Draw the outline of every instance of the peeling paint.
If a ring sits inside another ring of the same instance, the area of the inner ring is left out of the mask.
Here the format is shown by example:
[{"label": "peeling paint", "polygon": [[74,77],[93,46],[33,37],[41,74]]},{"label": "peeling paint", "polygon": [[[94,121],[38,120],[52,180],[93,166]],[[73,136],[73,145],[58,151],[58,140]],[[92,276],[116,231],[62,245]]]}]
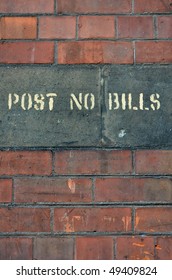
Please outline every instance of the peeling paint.
[{"label": "peeling paint", "polygon": [[68,181],[68,186],[71,192],[71,193],[75,193],[76,189],[76,185],[74,180],[70,179]]},{"label": "peeling paint", "polygon": [[131,220],[132,219],[128,216],[125,217],[124,218],[123,216],[122,221],[124,224],[125,231],[128,231]]},{"label": "peeling paint", "polygon": [[145,245],[140,243],[133,243],[133,246],[142,247],[146,246]]}]

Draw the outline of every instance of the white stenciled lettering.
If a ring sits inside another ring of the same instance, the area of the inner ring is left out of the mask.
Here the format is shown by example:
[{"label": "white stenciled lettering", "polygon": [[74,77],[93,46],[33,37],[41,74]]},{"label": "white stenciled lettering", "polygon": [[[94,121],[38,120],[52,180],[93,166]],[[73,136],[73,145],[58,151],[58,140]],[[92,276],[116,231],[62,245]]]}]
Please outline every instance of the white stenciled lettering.
[{"label": "white stenciled lettering", "polygon": [[120,108],[119,97],[118,98],[118,93],[112,93],[114,94],[110,93],[109,94],[109,110],[116,110]]},{"label": "white stenciled lettering", "polygon": [[154,110],[159,110],[161,106],[161,104],[159,100],[160,96],[158,93],[154,93],[156,94],[152,94],[150,97],[150,101],[154,104],[151,104],[152,111],[153,110],[156,111]]},{"label": "white stenciled lettering", "polygon": [[56,93],[49,93],[45,95],[49,98],[49,110],[52,111],[54,107],[54,98],[58,96],[57,95]]},{"label": "white stenciled lettering", "polygon": [[94,109],[95,105],[95,96],[91,93],[89,93],[85,95],[84,100],[84,106],[86,110],[90,110]]},{"label": "white stenciled lettering", "polygon": [[32,107],[32,98],[31,94],[27,93],[24,93],[21,98],[21,106],[23,110],[30,110]]},{"label": "white stenciled lettering", "polygon": [[70,109],[73,110],[75,109],[73,108],[77,108],[79,110],[85,109],[88,110],[93,110],[95,107],[95,98],[94,94],[90,93],[85,94],[81,93],[77,94],[79,95],[77,97],[76,95],[72,93],[70,96]]},{"label": "white stenciled lettering", "polygon": [[73,110],[74,110],[74,103],[78,109],[81,110],[82,110],[82,95],[84,94],[80,93],[79,94],[78,98],[74,95],[76,94],[71,94],[70,99],[70,109]]},{"label": "white stenciled lettering", "polygon": [[44,99],[45,101],[45,98],[43,94],[35,94],[34,97],[35,104],[34,105],[34,109],[36,110],[40,110],[40,111],[44,110],[45,103]]},{"label": "white stenciled lettering", "polygon": [[8,109],[11,110],[13,104],[17,104],[19,101],[19,95],[15,93],[13,94],[10,93],[8,96]]}]

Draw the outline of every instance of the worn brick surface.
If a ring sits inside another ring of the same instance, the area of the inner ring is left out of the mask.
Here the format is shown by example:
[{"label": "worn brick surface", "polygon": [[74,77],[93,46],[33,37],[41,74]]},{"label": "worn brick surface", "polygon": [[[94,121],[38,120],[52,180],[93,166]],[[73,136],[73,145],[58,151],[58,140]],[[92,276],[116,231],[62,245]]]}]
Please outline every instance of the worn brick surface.
[{"label": "worn brick surface", "polygon": [[152,233],[157,232],[171,232],[172,230],[172,208],[170,207],[149,207],[147,208],[140,208],[136,209],[135,224],[135,228],[136,232],[147,232]]},{"label": "worn brick surface", "polygon": [[54,11],[54,0],[28,0],[1,0],[0,5],[0,13],[41,13],[53,13]]},{"label": "worn brick surface", "polygon": [[37,30],[37,19],[33,17],[2,17],[0,20],[0,39],[34,39],[36,38]]},{"label": "worn brick surface", "polygon": [[147,202],[151,201],[156,202],[165,202],[163,201],[172,202],[172,181],[169,179],[144,178],[98,178],[95,182],[95,200],[101,202],[140,202],[142,201]]},{"label": "worn brick surface", "polygon": [[64,238],[58,237],[54,237],[52,238],[36,238],[34,241],[34,253],[33,258],[36,260],[72,260],[73,258],[74,252],[74,240],[71,238]]},{"label": "worn brick surface", "polygon": [[114,16],[80,16],[79,19],[79,25],[78,23],[79,31],[79,39],[99,38],[115,38],[115,20]]},{"label": "worn brick surface", "polygon": [[12,198],[12,180],[10,179],[0,179],[0,202],[4,203],[7,202],[11,202]]},{"label": "worn brick surface", "polygon": [[122,231],[127,232],[131,230],[131,209],[127,208],[58,208],[54,210],[54,232],[66,232],[68,233],[73,232],[117,232]]},{"label": "worn brick surface", "polygon": [[150,150],[146,150],[144,151],[137,151],[136,154],[136,173],[143,174],[172,174],[172,151],[168,150],[154,150],[148,151]]},{"label": "worn brick surface", "polygon": [[134,12],[139,13],[159,13],[161,12],[170,13],[172,9],[171,0],[135,0],[135,5]]},{"label": "worn brick surface", "polygon": [[112,237],[80,237],[76,238],[76,248],[75,259],[80,260],[110,260],[114,258],[113,253],[114,243]]},{"label": "worn brick surface", "polygon": [[143,237],[117,237],[116,240],[116,259],[119,260],[153,260],[154,258],[154,239],[151,237],[141,238]]},{"label": "worn brick surface", "polygon": [[136,42],[136,63],[171,63],[172,61],[172,51],[171,53],[172,46],[172,42],[168,41],[153,41],[149,42]]},{"label": "worn brick surface", "polygon": [[50,152],[33,151],[1,151],[0,154],[0,175],[13,175],[17,174],[24,175],[50,175],[52,171],[52,157]]},{"label": "worn brick surface", "polygon": [[50,211],[49,209],[39,208],[41,209],[33,208],[0,208],[0,214],[1,218],[0,231],[3,232],[46,232],[50,231]]},{"label": "worn brick surface", "polygon": [[126,173],[130,173],[132,169],[132,165],[131,152],[129,151],[78,151],[73,150],[69,151],[60,151],[56,153],[55,158],[55,172],[58,174],[107,174]]},{"label": "worn brick surface", "polygon": [[171,251],[172,245],[172,237],[158,237],[157,240],[155,248],[156,248],[156,258],[160,260],[172,260],[172,249]]},{"label": "worn brick surface", "polygon": [[148,16],[144,17],[134,16],[126,16],[120,17],[122,16],[118,17],[118,34],[119,38],[146,38],[150,39],[153,38],[154,34],[153,27],[153,17]]},{"label": "worn brick surface", "polygon": [[158,19],[158,38],[165,38],[169,39],[172,38],[172,16],[159,16]]},{"label": "worn brick surface", "polygon": [[52,38],[59,39],[71,39],[76,37],[76,19],[77,18],[68,16],[69,17],[41,17],[39,20],[39,38],[54,39]]},{"label": "worn brick surface", "polygon": [[85,0],[84,2],[81,0],[74,0],[70,1],[66,0],[56,0],[58,4],[58,8],[57,9],[58,13],[127,13],[131,12],[131,0],[106,0],[108,1],[100,0]]},{"label": "worn brick surface", "polygon": [[58,42],[58,64],[79,64],[90,63],[94,64],[101,63],[105,63],[128,64],[133,64],[133,47],[131,42],[125,42],[95,41],[80,41],[76,42]]},{"label": "worn brick surface", "polygon": [[37,179],[33,178],[29,178],[25,179],[21,178],[22,179],[14,179],[14,196],[16,202],[54,202],[91,202],[92,190],[91,191],[92,185],[92,181],[89,179],[84,179],[70,178],[68,179],[64,178],[58,179],[60,178],[41,178]]},{"label": "worn brick surface", "polygon": [[34,64],[41,63],[50,63],[50,64],[54,62],[54,43],[52,42],[2,42],[4,43],[0,43],[0,63],[30,63]]},{"label": "worn brick surface", "polygon": [[7,238],[0,238],[0,260],[31,260],[32,258],[32,239],[30,238],[22,238],[11,237]]}]

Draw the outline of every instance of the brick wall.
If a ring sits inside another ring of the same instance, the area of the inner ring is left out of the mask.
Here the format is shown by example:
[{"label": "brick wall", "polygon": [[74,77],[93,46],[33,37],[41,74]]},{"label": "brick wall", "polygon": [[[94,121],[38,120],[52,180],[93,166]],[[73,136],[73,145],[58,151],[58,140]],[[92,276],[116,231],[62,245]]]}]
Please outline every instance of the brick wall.
[{"label": "brick wall", "polygon": [[[130,150],[96,149],[66,149],[38,150],[34,149],[16,150],[12,149],[0,150],[0,259],[172,259],[172,203],[172,150]],[[169,65],[172,61],[172,0],[72,0],[0,0],[0,64],[93,64],[97,63],[123,64],[164,63]]]}]

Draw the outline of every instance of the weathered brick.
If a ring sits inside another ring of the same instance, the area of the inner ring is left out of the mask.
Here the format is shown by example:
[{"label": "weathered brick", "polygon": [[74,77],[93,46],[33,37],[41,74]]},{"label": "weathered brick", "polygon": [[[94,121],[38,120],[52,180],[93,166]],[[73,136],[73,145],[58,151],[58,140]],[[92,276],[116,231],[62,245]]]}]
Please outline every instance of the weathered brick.
[{"label": "weathered brick", "polygon": [[170,13],[172,9],[171,0],[135,0],[135,7],[134,11],[137,13],[156,13],[165,12]]},{"label": "weathered brick", "polygon": [[112,16],[80,16],[79,19],[79,37],[80,39],[99,38],[114,38],[115,36],[115,18]]},{"label": "weathered brick", "polygon": [[154,239],[150,237],[143,238],[141,237],[118,237],[116,240],[116,259],[119,260],[153,260],[154,258]]},{"label": "weathered brick", "polygon": [[0,39],[32,39],[36,38],[37,30],[37,19],[33,17],[4,17],[0,18]]},{"label": "weathered brick", "polygon": [[158,19],[158,38],[172,38],[172,16],[159,16]]},{"label": "weathered brick", "polygon": [[54,61],[54,43],[52,42],[2,42],[4,43],[0,43],[0,63],[49,63],[53,63]]},{"label": "weathered brick", "polygon": [[49,232],[50,230],[50,210],[41,208],[40,209],[34,208],[0,208],[0,214],[1,218],[0,229],[1,232]]},{"label": "weathered brick", "polygon": [[170,207],[150,207],[148,208],[140,208],[136,209],[135,226],[136,233],[137,232],[147,232],[151,233],[158,232],[156,233],[165,232],[171,232],[172,230],[172,208]]},{"label": "weathered brick", "polygon": [[118,18],[118,34],[119,38],[149,38],[149,39],[153,38],[154,33],[153,28],[153,17],[147,16],[146,17],[144,16],[141,17],[137,16],[123,16],[119,17]]},{"label": "weathered brick", "polygon": [[130,13],[131,11],[131,0],[105,0],[107,1],[101,0],[84,0],[86,1],[78,0],[74,0],[70,1],[66,0],[56,0],[58,4],[58,13]]},{"label": "weathered brick", "polygon": [[32,258],[32,239],[30,238],[15,238],[9,237],[11,238],[0,238],[0,260],[31,260]]},{"label": "weathered brick", "polygon": [[62,151],[56,152],[55,157],[55,172],[58,174],[106,174],[127,173],[131,173],[132,169],[132,165],[131,152],[129,151],[81,151],[72,150],[70,151]]},{"label": "weathered brick", "polygon": [[92,185],[92,181],[89,179],[78,179],[74,178],[70,179],[56,178],[57,179],[49,178],[38,178],[40,179],[32,178],[21,178],[14,180],[14,194],[16,202],[49,202],[91,202]]},{"label": "weathered brick", "polygon": [[12,200],[12,180],[10,179],[0,179],[0,202],[4,203],[7,202],[11,202]]},{"label": "weathered brick", "polygon": [[50,152],[32,151],[1,151],[0,154],[0,175],[18,175],[16,174],[25,175],[50,175],[52,171],[52,157]]},{"label": "weathered brick", "polygon": [[56,208],[54,211],[54,232],[68,232],[66,233],[74,232],[119,232],[124,231],[122,232],[127,232],[131,230],[131,208]]},{"label": "weathered brick", "polygon": [[153,41],[149,42],[136,42],[136,62],[139,63],[171,63],[172,61],[172,42],[168,41]]},{"label": "weathered brick", "polygon": [[33,255],[35,260],[71,260],[73,259],[74,251],[73,253],[74,246],[74,242],[72,238],[61,238],[58,237],[54,238],[36,238],[34,241],[34,255]]},{"label": "weathered brick", "polygon": [[172,258],[172,249],[171,251],[172,245],[172,237],[158,237],[157,240],[156,247],[155,245],[156,251],[156,258],[160,260],[171,260]]},{"label": "weathered brick", "polygon": [[101,202],[142,202],[140,201],[148,202],[152,201],[153,202],[172,202],[172,180],[168,179],[144,178],[97,178],[95,184],[96,185],[95,192],[95,200]]},{"label": "weathered brick", "polygon": [[136,173],[141,174],[172,174],[172,151],[168,150],[147,150],[143,151],[137,151],[136,154]]},{"label": "weathered brick", "polygon": [[1,0],[0,3],[0,13],[28,13],[53,13],[54,11],[54,0],[28,0],[30,1],[26,0]]},{"label": "weathered brick", "polygon": [[75,17],[65,16],[61,17],[41,17],[39,21],[39,38],[54,39],[71,39],[76,37],[76,19]]},{"label": "weathered brick", "polygon": [[76,64],[93,63],[91,64],[105,63],[128,64],[132,64],[134,58],[133,51],[133,47],[131,42],[120,42],[100,41],[81,41],[77,42],[58,42],[58,64]]},{"label": "weathered brick", "polygon": [[77,238],[76,239],[76,248],[75,259],[80,260],[112,260],[113,258],[113,239],[110,237],[79,237]]}]

